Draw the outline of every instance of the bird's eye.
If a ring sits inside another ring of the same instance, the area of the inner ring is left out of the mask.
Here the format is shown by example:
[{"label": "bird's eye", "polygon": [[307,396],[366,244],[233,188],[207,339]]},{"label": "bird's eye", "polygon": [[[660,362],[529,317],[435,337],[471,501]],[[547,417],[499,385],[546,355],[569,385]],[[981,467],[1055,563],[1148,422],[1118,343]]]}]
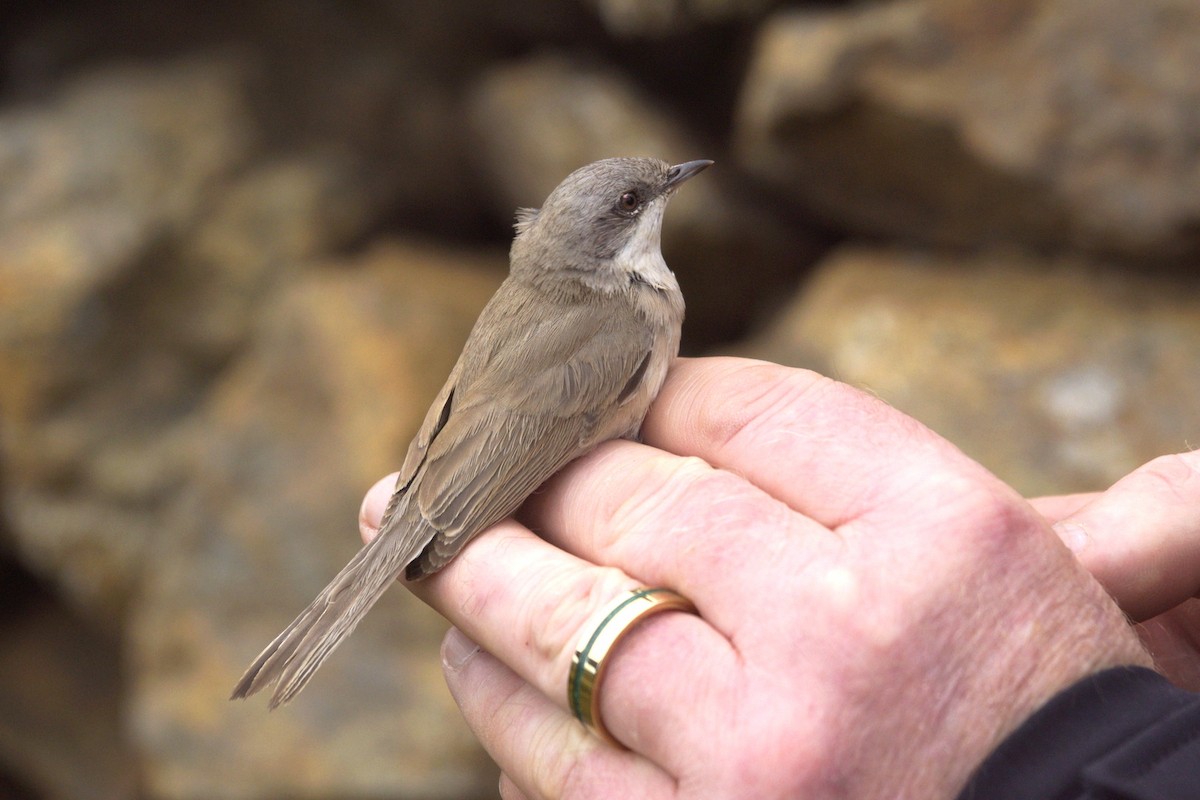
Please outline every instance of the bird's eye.
[{"label": "bird's eye", "polygon": [[641,203],[639,195],[633,191],[627,191],[621,195],[618,201],[618,207],[622,212],[631,213],[638,209]]}]

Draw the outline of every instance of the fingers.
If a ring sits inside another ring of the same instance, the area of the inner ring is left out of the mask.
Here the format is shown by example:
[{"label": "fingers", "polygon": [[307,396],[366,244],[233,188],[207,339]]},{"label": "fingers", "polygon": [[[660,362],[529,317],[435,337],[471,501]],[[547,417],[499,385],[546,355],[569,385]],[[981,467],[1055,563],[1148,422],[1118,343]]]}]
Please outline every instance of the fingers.
[{"label": "fingers", "polygon": [[[410,587],[484,649],[448,638],[445,651],[447,678],[467,718],[505,770],[511,794],[556,797],[627,769],[639,777],[618,796],[671,796],[674,779],[720,752],[745,765],[746,746],[761,749],[783,740],[805,742],[812,719],[838,720],[838,689],[877,679],[872,656],[891,673],[926,674],[925,665],[945,663],[938,648],[963,639],[940,635],[946,603],[976,589],[994,610],[1023,604],[1021,614],[978,614],[976,631],[1004,630],[1006,620],[1029,618],[1041,588],[1062,579],[1064,562],[1120,626],[1124,620],[1022,500],[943,440],[869,396],[804,372],[732,360],[685,362],[673,374],[644,431],[648,445],[614,441],[568,467],[528,504],[524,516],[549,542],[510,519],[473,540],[443,572]],[[615,648],[599,694],[603,719],[612,733],[639,755],[615,752],[590,738],[566,711],[566,680],[573,651],[596,609],[636,584],[669,586],[695,601],[703,617],[674,612],[646,619]],[[384,502],[382,488],[369,493],[361,515],[366,534]],[[805,720],[779,708],[782,696],[799,697]],[[1049,629],[1070,616],[1063,604],[1059,619],[1047,611],[1036,618]],[[838,631],[850,631],[863,647],[839,647]],[[1016,570],[1028,579],[1005,584],[995,578]],[[900,532],[926,548],[917,554]],[[915,653],[903,649],[908,640],[922,643]],[[733,723],[757,720],[757,732]],[[863,537],[869,529],[888,536]]]},{"label": "fingers", "polygon": [[1147,619],[1200,594],[1200,451],[1159,457],[1121,479],[1108,490],[1055,524],[1056,531],[1093,575],[1101,582],[1126,613],[1136,620]]},{"label": "fingers", "polygon": [[[731,472],[715,469],[700,459],[679,457],[635,442],[611,442],[565,468],[528,502],[519,517],[547,540],[589,562],[614,565],[646,585],[670,587],[690,598],[711,625],[727,637],[734,637],[747,619],[756,616],[763,602],[757,589],[763,585],[777,586],[780,592],[800,592],[823,580],[823,565],[843,552],[843,542],[824,527],[796,513],[784,503]],[[789,596],[776,598],[780,603],[799,602]]]},{"label": "fingers", "polygon": [[642,437],[646,443],[674,453],[697,456],[717,467],[735,472],[792,507],[834,530],[908,494],[919,500],[926,478],[943,474],[952,466],[958,474],[1000,487],[1000,482],[926,427],[866,393],[812,372],[733,357],[677,360],[643,426]]},{"label": "fingers", "polygon": [[674,781],[659,768],[631,752],[606,746],[586,731],[578,721],[453,627],[443,641],[443,665],[447,683],[467,722],[504,773],[502,793],[504,797],[553,798],[563,797],[666,798],[674,795]]},{"label": "fingers", "polygon": [[398,473],[392,473],[374,483],[366,493],[360,508],[358,520],[360,535],[365,543],[371,541],[378,533],[378,527],[394,489]]},{"label": "fingers", "polygon": [[[521,519],[546,539],[588,561],[617,565],[649,584],[670,586],[693,599],[706,619],[744,652],[753,645],[738,636],[761,607],[760,586],[774,586],[779,604],[795,606],[809,596],[846,590],[835,583],[846,567],[892,569],[888,551],[918,552],[930,570],[953,568],[954,559],[973,558],[973,545],[994,532],[1000,539],[983,546],[1010,549],[1020,544],[1007,534],[1013,529],[1029,535],[1032,547],[1057,546],[1043,521],[1010,489],[931,432],[868,395],[804,371],[735,359],[684,360],[674,371],[643,431],[647,442],[672,452],[627,442],[612,442],[564,469],[525,505]],[[754,630],[766,640],[787,634],[762,623]],[[928,531],[965,528],[953,542]],[[1026,513],[1029,525],[1015,524],[1015,516]]]},{"label": "fingers", "polygon": [[[567,715],[567,680],[574,650],[594,612],[640,582],[616,568],[595,566],[553,547],[512,520],[498,524],[471,542],[442,572],[408,587],[558,708]],[[613,735],[668,770],[681,767],[677,760],[701,747],[714,726],[704,721],[703,692],[720,692],[724,682],[736,674],[736,657],[727,641],[696,615],[668,611],[641,622],[614,650],[600,690],[602,718]]]},{"label": "fingers", "polygon": [[1050,523],[1054,523],[1074,513],[1084,506],[1096,499],[1100,493],[1095,492],[1038,497],[1028,500],[1034,509]]},{"label": "fingers", "polygon": [[[999,483],[929,431],[868,396],[806,373],[732,360],[718,360],[701,369],[686,361],[676,387],[666,393],[667,413],[682,414],[681,434],[649,424],[647,437],[704,458],[688,458],[630,442],[612,442],[569,467],[528,504],[527,518],[559,548],[550,547],[510,520],[474,540],[444,572],[411,588],[530,684],[565,709],[565,681],[574,647],[590,614],[624,590],[640,584],[669,586],[695,601],[704,619],[674,613],[649,620],[618,648],[601,696],[602,710],[612,733],[672,772],[672,757],[709,747],[721,721],[702,718],[705,699],[736,693],[741,657],[777,654],[782,645],[833,627],[844,609],[852,607],[859,580],[846,566],[864,553],[794,508],[807,509],[843,526],[899,499],[914,508],[887,529],[894,540],[902,524],[928,538],[930,514],[956,517],[955,497],[974,495],[981,484],[990,489]],[[764,607],[815,608],[814,598],[844,597],[829,614],[797,632],[786,614],[763,614]],[[989,498],[985,506],[1005,510],[993,524],[968,527],[1010,531],[1005,502]],[[955,548],[926,543],[937,559],[955,558]],[[873,558],[888,570],[894,561],[882,551]],[[746,409],[780,429],[740,416]],[[771,598],[762,598],[761,586],[773,586]],[[798,415],[788,409],[798,404],[809,413]],[[933,572],[941,561],[924,560]]]},{"label": "fingers", "polygon": [[[595,611],[617,596],[645,582],[620,569],[594,566],[546,543],[510,519],[477,537],[443,572],[408,587],[566,713],[566,688],[571,659],[584,627]],[[716,691],[716,684],[735,673],[736,657],[727,641],[697,616],[673,612],[645,620],[612,653],[600,696],[602,717],[610,731],[619,739],[669,767],[672,756],[696,751],[704,742],[688,742],[687,736],[707,737],[712,725],[697,725],[699,693]],[[364,500],[359,520],[367,539],[373,536],[394,481],[390,476],[373,485]],[[669,670],[673,680],[663,681],[663,670]],[[628,445],[647,454],[651,449]]]}]

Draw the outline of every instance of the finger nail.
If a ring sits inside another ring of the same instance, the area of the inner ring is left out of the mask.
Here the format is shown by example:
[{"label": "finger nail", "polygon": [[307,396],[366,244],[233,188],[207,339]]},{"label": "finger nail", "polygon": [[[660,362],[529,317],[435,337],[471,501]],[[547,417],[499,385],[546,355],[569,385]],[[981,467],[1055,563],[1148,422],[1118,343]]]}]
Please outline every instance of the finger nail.
[{"label": "finger nail", "polygon": [[364,542],[369,542],[374,539],[378,532],[378,527],[394,489],[397,476],[396,472],[377,481],[367,492],[360,507],[359,520],[360,533]]},{"label": "finger nail", "polygon": [[456,672],[462,669],[480,650],[480,646],[467,637],[457,628],[451,627],[444,638],[441,650],[441,654],[444,667],[449,671]]},{"label": "finger nail", "polygon": [[1091,538],[1085,526],[1077,522],[1071,521],[1060,521],[1053,526],[1054,530],[1067,547],[1075,554],[1079,554],[1091,544]]}]

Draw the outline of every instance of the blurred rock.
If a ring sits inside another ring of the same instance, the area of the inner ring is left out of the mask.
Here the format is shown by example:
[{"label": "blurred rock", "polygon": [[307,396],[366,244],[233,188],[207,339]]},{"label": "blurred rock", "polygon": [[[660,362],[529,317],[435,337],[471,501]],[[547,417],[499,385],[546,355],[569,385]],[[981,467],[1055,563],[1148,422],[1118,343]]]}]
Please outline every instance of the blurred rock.
[{"label": "blurred rock", "polygon": [[1192,448],[1200,438],[1194,398],[1200,395],[1200,317],[1195,312],[1198,281],[1137,276],[1078,260],[1042,261],[1009,254],[963,259],[883,249],[844,248],[825,261],[810,283],[767,331],[740,352],[782,363],[810,367],[870,391],[931,427],[1027,495],[1098,490],[1157,455]]},{"label": "blurred rock", "polygon": [[753,18],[771,4],[769,0],[592,0],[607,30],[618,36],[658,36],[678,33],[698,25]]},{"label": "blurred rock", "polygon": [[905,0],[837,9],[780,13],[763,28],[744,90],[734,141],[745,168],[846,230],[942,245],[1017,242],[1034,247],[1065,248],[1139,259],[1179,259],[1200,254],[1200,88],[1193,65],[1200,63],[1200,5],[1186,0],[1058,0],[1001,4],[980,0]]},{"label": "blurred rock", "polygon": [[136,797],[137,781],[131,751],[121,734],[123,693],[120,679],[118,642],[89,628],[19,571],[0,559],[0,673],[4,678],[0,683],[0,773],[19,779],[23,792],[0,781],[0,797],[38,797],[48,800],[94,797],[116,800]]},{"label": "blurred rock", "polygon": [[478,313],[506,271],[504,255],[480,256],[419,245],[377,246],[363,258],[301,274],[261,309],[250,350],[229,369],[191,427],[192,481],[167,528],[181,534],[156,541],[134,611],[131,665],[134,685],[130,716],[150,795],[163,798],[377,796],[444,798],[485,797],[494,792],[495,772],[476,746],[443,685],[437,648],[446,623],[401,589],[391,592],[295,703],[268,715],[264,697],[233,704],[225,699],[244,667],[315,595],[360,546],[356,522],[361,495],[374,480],[397,468],[410,438],[451,367]]},{"label": "blurred rock", "polygon": [[[560,57],[546,56],[497,67],[483,77],[470,99],[471,118],[503,214],[511,214],[518,205],[536,207],[569,172],[596,159],[614,156],[653,156],[675,163],[714,155],[674,121],[666,108],[652,101],[614,71],[585,66]],[[719,163],[672,199],[663,230],[663,252],[679,280],[688,304],[688,320],[684,328],[685,348],[694,351],[742,333],[768,303],[806,267],[816,253],[815,237],[801,227],[787,228],[739,189],[731,165]]]},{"label": "blurred rock", "polygon": [[[462,128],[454,88],[486,60],[494,35],[486,24],[469,29],[470,4],[456,0],[435,4],[383,0],[346,5],[263,0],[250,6],[230,0],[213,0],[202,5],[156,3],[152,0],[106,1],[50,10],[26,29],[4,57],[10,92],[18,97],[39,98],[73,76],[79,62],[112,59],[111,52],[149,68],[184,53],[219,53],[236,62],[246,112],[262,146],[276,154],[314,150],[334,151],[372,166],[357,178],[380,194],[381,211],[429,218],[456,214],[471,206],[472,187],[456,138]],[[436,56],[454,50],[454,59]]]},{"label": "blurred rock", "polygon": [[[1191,282],[1121,276],[1104,264],[1193,263],[1200,254],[1200,8],[1193,1],[945,0],[805,4],[815,10],[779,12],[753,34],[766,0],[478,0],[165,4],[144,0],[13,6],[0,29],[0,546],[62,597],[2,616],[1,674],[20,676],[0,698],[0,792],[29,789],[51,797],[492,797],[496,775],[463,728],[442,684],[436,648],[444,623],[400,591],[392,592],[294,705],[268,716],[262,699],[235,705],[224,700],[241,670],[357,549],[355,517],[365,487],[398,464],[407,441],[504,268],[513,209],[536,204],[570,171],[598,157],[640,154],[718,162],[671,203],[663,246],[689,301],[684,347],[694,354],[758,328],[837,236],[871,240],[843,248],[754,348],[757,354],[819,367],[878,390],[1030,492],[1095,488],[1150,456],[1195,442],[1197,335]],[[952,258],[998,241],[1044,255]]]},{"label": "blurred rock", "polygon": [[119,608],[143,541],[155,528],[150,515],[175,476],[163,426],[195,388],[194,378],[142,322],[162,310],[126,301],[154,298],[171,242],[191,228],[213,198],[217,185],[246,159],[251,140],[235,77],[228,62],[191,60],[155,70],[117,69],[85,77],[48,104],[0,113],[0,170],[8,179],[0,196],[0,438],[6,468],[5,501],[15,539],[28,565],[50,578],[100,618]]},{"label": "blurred rock", "polygon": [[113,625],[139,572],[144,543],[158,532],[175,491],[185,480],[186,443],[178,436],[178,423],[191,414],[211,379],[242,345],[262,300],[308,260],[347,243],[389,211],[391,196],[379,173],[338,147],[298,149],[276,157],[261,151],[264,135],[249,110],[245,61],[221,57],[194,57],[163,66],[116,68],[82,77],[57,99],[0,115],[0,169],[14,178],[0,195],[0,443],[11,473],[4,489],[17,541],[29,565],[57,582],[82,609]]}]

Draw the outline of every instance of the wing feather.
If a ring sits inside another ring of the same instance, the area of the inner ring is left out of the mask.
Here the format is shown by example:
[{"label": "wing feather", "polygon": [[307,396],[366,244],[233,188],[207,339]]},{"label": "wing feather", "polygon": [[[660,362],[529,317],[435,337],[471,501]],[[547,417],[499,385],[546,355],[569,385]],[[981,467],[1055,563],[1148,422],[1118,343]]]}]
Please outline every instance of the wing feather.
[{"label": "wing feather", "polygon": [[[563,315],[539,314],[542,323],[529,326],[517,347],[495,348],[487,364],[465,364],[454,392],[453,410],[424,452],[412,499],[424,520],[438,532],[406,573],[411,579],[437,570],[475,534],[515,511],[529,494],[567,463],[603,441],[626,432],[607,411],[620,405],[643,374],[653,338],[650,331],[630,342],[629,331],[640,329],[617,311],[613,314],[565,308]],[[515,360],[532,352],[538,359],[520,369]]]}]

